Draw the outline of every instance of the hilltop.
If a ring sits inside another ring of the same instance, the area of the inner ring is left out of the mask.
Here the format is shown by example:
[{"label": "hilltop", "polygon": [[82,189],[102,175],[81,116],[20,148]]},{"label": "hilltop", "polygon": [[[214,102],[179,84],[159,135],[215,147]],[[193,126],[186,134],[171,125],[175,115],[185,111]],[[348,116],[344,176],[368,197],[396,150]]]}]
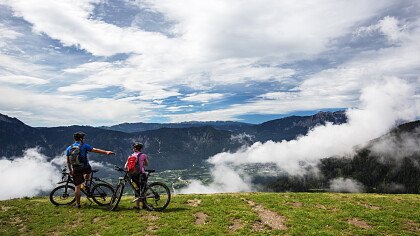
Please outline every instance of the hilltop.
[{"label": "hilltop", "polygon": [[236,193],[230,194],[196,195],[175,195],[167,209],[162,212],[136,211],[132,209],[131,197],[125,197],[116,212],[112,212],[94,205],[89,205],[85,202],[80,210],[72,207],[55,207],[44,197],[0,201],[0,235],[32,234],[39,235],[175,235],[321,235],[420,235],[420,195],[341,194],[331,193]]}]

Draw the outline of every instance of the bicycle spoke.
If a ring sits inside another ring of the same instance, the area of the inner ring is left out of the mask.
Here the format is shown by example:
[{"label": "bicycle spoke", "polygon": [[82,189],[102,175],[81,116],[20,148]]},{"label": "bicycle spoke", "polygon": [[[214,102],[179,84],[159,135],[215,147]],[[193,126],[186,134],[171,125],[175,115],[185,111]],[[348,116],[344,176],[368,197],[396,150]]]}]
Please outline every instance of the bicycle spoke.
[{"label": "bicycle spoke", "polygon": [[149,185],[146,190],[145,194],[145,198],[146,206],[150,209],[159,211],[165,209],[169,203],[171,195],[169,190],[167,186],[162,183],[158,182]]}]

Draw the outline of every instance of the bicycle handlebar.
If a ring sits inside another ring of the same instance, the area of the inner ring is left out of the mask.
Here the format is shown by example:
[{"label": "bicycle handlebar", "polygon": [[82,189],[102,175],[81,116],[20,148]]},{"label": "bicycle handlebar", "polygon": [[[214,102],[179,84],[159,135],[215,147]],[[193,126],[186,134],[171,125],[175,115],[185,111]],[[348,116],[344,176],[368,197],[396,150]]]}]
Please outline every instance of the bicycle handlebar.
[{"label": "bicycle handlebar", "polygon": [[[126,170],[125,169],[120,167],[116,165],[114,166],[114,170],[122,172],[126,172]],[[144,171],[150,173],[148,174],[155,172],[155,170],[153,169],[147,169]]]}]

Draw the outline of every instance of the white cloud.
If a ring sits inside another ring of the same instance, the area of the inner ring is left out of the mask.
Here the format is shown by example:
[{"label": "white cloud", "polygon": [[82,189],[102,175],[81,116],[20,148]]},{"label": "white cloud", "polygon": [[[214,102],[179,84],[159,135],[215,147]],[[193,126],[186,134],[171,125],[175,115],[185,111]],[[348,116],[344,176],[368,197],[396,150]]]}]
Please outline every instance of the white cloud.
[{"label": "white cloud", "polygon": [[[328,123],[324,126],[319,126],[309,131],[307,135],[299,137],[295,140],[277,142],[269,141],[265,143],[258,142],[247,148],[242,149],[235,153],[230,153],[226,152],[220,153],[210,158],[209,162],[215,165],[213,172],[221,173],[220,179],[224,179],[223,171],[218,171],[218,168],[222,168],[229,167],[232,171],[244,164],[269,163],[273,163],[286,172],[292,175],[303,175],[307,166],[316,166],[320,159],[333,156],[347,156],[353,154],[355,146],[362,145],[373,139],[385,134],[401,120],[411,120],[420,115],[420,100],[413,98],[415,90],[410,84],[400,79],[394,78],[388,78],[383,81],[376,83],[363,89],[360,99],[360,109],[351,109],[347,111],[348,123],[339,125],[335,125]],[[240,191],[248,191],[249,186]],[[243,180],[244,183],[248,182]]]},{"label": "white cloud", "polygon": [[354,33],[354,36],[358,37],[362,37],[365,35],[370,35],[379,32],[386,36],[389,41],[394,42],[398,41],[399,39],[405,35],[404,32],[407,26],[405,25],[401,25],[401,24],[397,18],[389,16],[387,16],[380,20],[379,20],[377,24],[372,25],[365,27],[361,27],[357,29]]},{"label": "white cloud", "polygon": [[380,81],[384,76],[405,78],[408,81],[412,81],[411,85],[416,89],[420,89],[419,85],[420,59],[420,45],[417,43],[420,39],[420,21],[412,23],[412,30],[405,32],[406,36],[400,38],[400,45],[396,47],[392,47],[376,50],[366,51],[351,58],[337,67],[324,69],[317,73],[305,76],[300,85],[287,92],[270,92],[259,95],[256,100],[242,102],[241,104],[230,105],[229,107],[215,110],[185,114],[168,115],[172,122],[191,120],[235,120],[235,117],[245,114],[274,114],[289,113],[294,111],[313,110],[328,108],[351,107],[359,107],[358,98],[363,88],[375,81]]},{"label": "white cloud", "polygon": [[[357,22],[370,18],[379,10],[390,5],[390,1],[369,2],[325,1],[321,4],[305,1],[295,2],[279,1],[248,1],[246,5],[239,1],[214,1],[208,2],[187,0],[182,2],[158,1],[138,1],[140,7],[149,7],[151,11],[160,12],[168,19],[176,23],[173,29],[174,38],[169,38],[157,32],[148,32],[135,28],[121,28],[101,21],[89,19],[89,15],[98,1],[64,1],[66,2],[49,1],[39,4],[35,1],[5,1],[14,8],[16,13],[32,24],[34,31],[44,32],[51,37],[59,40],[65,45],[76,45],[94,54],[107,56],[118,53],[136,53],[127,60],[128,64],[122,69],[129,80],[144,78],[160,85],[189,85],[199,87],[221,84],[241,83],[252,80],[259,81],[271,81],[289,77],[294,74],[293,70],[278,68],[277,63],[289,59],[299,59],[311,57],[327,49],[330,40],[343,35]],[[203,83],[202,79],[209,79],[210,83]],[[116,77],[122,72],[117,72],[112,76]],[[269,66],[258,66],[259,62]]]},{"label": "white cloud", "polygon": [[[4,24],[0,23],[0,40],[15,39],[22,35],[22,34],[5,26]],[[0,46],[5,46],[7,45],[0,44]]]},{"label": "white cloud", "polygon": [[0,76],[0,83],[18,84],[29,85],[38,85],[47,84],[48,82],[49,81],[44,79],[28,76],[24,76],[11,75],[7,76]]},{"label": "white cloud", "polygon": [[27,21],[33,24],[33,32],[45,33],[54,39],[60,40],[66,46],[78,46],[95,55],[110,56],[117,53],[125,53],[149,51],[158,49],[155,45],[159,42],[164,43],[166,37],[162,35],[143,31],[136,30],[133,28],[122,28],[100,21],[90,19],[90,15],[94,7],[93,3],[99,3],[99,0],[79,1],[59,1],[47,0],[40,4],[36,1],[26,1],[14,0],[5,2],[14,8],[16,14],[22,17]]},{"label": "white cloud", "polygon": [[33,123],[46,126],[79,124],[83,125],[104,124],[112,124],[126,122],[147,121],[151,116],[155,114],[155,110],[164,106],[146,102],[132,101],[132,98],[127,99],[97,98],[91,99],[81,96],[70,95],[44,94],[37,93],[30,90],[17,89],[3,86],[0,89],[0,94],[8,99],[0,99],[0,106],[5,110],[14,110],[17,108],[31,113],[31,116],[24,116],[20,117],[24,122]]},{"label": "white cloud", "polygon": [[[97,95],[94,90],[117,87],[119,92],[112,98],[104,100],[117,104],[122,95],[132,97],[128,104],[137,108],[138,100],[159,101],[164,105],[167,98],[190,99],[182,94],[180,87],[190,87],[195,94],[201,91],[216,91],[217,86],[245,85],[253,83],[268,82],[274,84],[257,98],[209,111],[166,116],[174,122],[193,120],[236,120],[238,116],[245,114],[272,114],[287,113],[299,110],[312,110],[324,108],[357,106],[358,91],[370,81],[385,75],[403,77],[417,75],[418,61],[417,24],[413,23],[406,28],[406,23],[392,16],[381,18],[374,26],[390,39],[399,41],[399,47],[363,53],[335,68],[327,68],[314,75],[299,75],[299,68],[286,66],[303,59],[312,59],[336,46],[333,41],[354,31],[355,27],[376,17],[385,9],[394,5],[393,1],[325,1],[315,3],[311,1],[249,1],[245,4],[241,1],[199,1],[183,0],[179,2],[163,1],[135,1],[139,7],[160,14],[174,26],[169,31],[170,37],[158,32],[147,32],[137,27],[119,27],[91,17],[96,4],[101,4],[100,0],[78,1],[56,1],[48,0],[43,2],[15,0],[2,2],[10,6],[16,15],[31,23],[33,32],[45,34],[66,46],[75,46],[95,55],[106,56],[125,53],[128,58],[117,62],[104,62],[94,61],[65,69],[62,77],[73,79],[70,85],[61,80],[56,87],[47,90],[69,95],[80,93]],[[9,56],[0,55],[0,61],[7,74],[23,75],[46,79],[50,78],[51,68],[28,63]],[[271,92],[279,90],[275,84],[286,83],[296,85],[297,78],[304,81],[295,88],[296,93]],[[119,123],[117,116],[105,116],[108,123]],[[22,111],[26,107],[15,107]]]},{"label": "white cloud", "polygon": [[204,185],[199,181],[195,180],[191,181],[187,187],[179,190],[178,192],[182,194],[202,193],[203,194],[217,193],[226,192],[248,192],[252,190],[250,186],[250,178],[245,174],[231,168],[225,165],[220,165],[215,168],[211,173],[213,182],[208,185]]},{"label": "white cloud", "polygon": [[221,99],[225,96],[224,94],[216,93],[192,93],[194,94],[190,94],[179,100],[191,102],[195,102],[206,103],[213,100],[217,100]]},{"label": "white cloud", "polygon": [[364,191],[364,185],[359,182],[355,180],[347,178],[336,178],[336,179],[331,180],[329,190],[333,192],[342,192],[359,193]]},{"label": "white cloud", "polygon": [[27,149],[24,153],[22,157],[18,157],[13,160],[0,159],[0,178],[4,180],[0,182],[0,200],[23,197],[30,197],[35,196],[43,191],[50,191],[58,181],[60,177],[58,170],[49,162],[48,162],[46,157],[39,153],[37,149]]}]

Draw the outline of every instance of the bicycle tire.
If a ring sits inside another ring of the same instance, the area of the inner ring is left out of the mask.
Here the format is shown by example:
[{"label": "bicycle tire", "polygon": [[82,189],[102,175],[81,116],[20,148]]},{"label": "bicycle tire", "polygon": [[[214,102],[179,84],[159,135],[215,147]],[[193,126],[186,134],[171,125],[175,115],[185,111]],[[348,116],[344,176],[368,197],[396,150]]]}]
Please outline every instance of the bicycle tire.
[{"label": "bicycle tire", "polygon": [[171,198],[171,194],[169,189],[164,183],[158,182],[154,182],[147,186],[144,196],[145,196],[144,203],[145,207],[150,210],[158,211],[162,211],[163,210],[169,205]]},{"label": "bicycle tire", "polygon": [[99,184],[95,184],[92,188],[92,198],[94,202],[100,206],[110,205],[111,200],[114,193],[114,190],[112,186],[108,184],[102,183],[97,183]]},{"label": "bicycle tire", "polygon": [[[75,187],[70,185],[62,185],[57,187],[52,190],[49,197],[51,203],[57,206],[64,205],[69,205],[75,202],[76,198],[75,197]],[[56,196],[60,197],[58,199],[65,199],[64,200],[64,202],[61,202],[57,201],[57,198],[54,197]],[[55,195],[55,193],[59,191],[59,190],[63,189],[63,193],[58,194],[60,195]],[[69,188],[72,192],[70,193],[68,193]],[[67,187],[67,191],[66,189]]]},{"label": "bicycle tire", "polygon": [[111,200],[109,204],[109,209],[112,211],[116,209],[121,199],[123,193],[124,187],[124,185],[123,184],[119,184],[113,194]]}]

